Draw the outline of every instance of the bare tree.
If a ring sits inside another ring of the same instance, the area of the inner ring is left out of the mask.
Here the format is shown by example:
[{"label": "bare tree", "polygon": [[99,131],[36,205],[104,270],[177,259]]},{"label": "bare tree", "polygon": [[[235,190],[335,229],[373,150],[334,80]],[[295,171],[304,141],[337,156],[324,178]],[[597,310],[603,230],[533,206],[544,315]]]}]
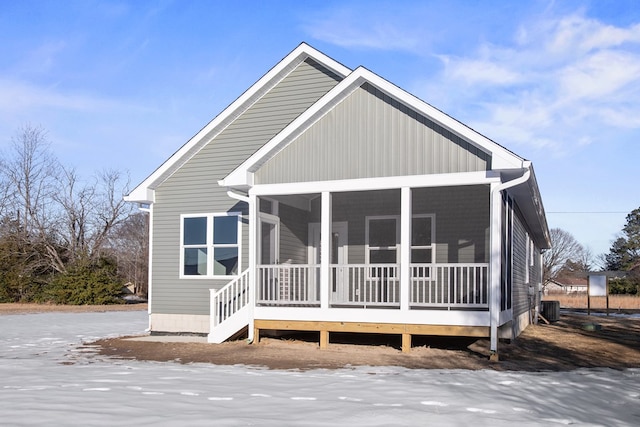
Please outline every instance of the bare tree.
[{"label": "bare tree", "polygon": [[116,227],[110,239],[112,248],[117,257],[118,263],[119,274],[129,282],[134,284],[136,294],[146,296],[148,291],[148,267],[149,245],[149,215],[145,212],[137,212],[130,216]]},{"label": "bare tree", "polygon": [[49,149],[49,143],[46,137],[46,133],[41,127],[37,127],[27,124],[21,128],[12,140],[11,150],[3,165],[4,177],[13,190],[8,196],[11,200],[16,212],[17,220],[22,230],[27,234],[41,232],[46,224],[49,204],[58,167],[58,162]]},{"label": "bare tree", "polygon": [[58,208],[56,215],[58,225],[55,230],[66,254],[63,258],[60,253],[56,258],[56,262],[64,258],[70,265],[82,260],[94,260],[100,257],[103,251],[107,249],[108,238],[118,224],[123,221],[131,214],[132,206],[123,200],[123,196],[128,190],[129,179],[116,171],[105,171],[101,173],[90,183],[82,183],[74,170],[63,168],[59,180],[60,190],[53,196]]},{"label": "bare tree", "polygon": [[582,263],[584,269],[591,265],[591,252],[586,249],[568,232],[559,228],[552,228],[550,232],[552,248],[544,253],[543,274],[544,284],[549,280],[555,279],[563,268],[569,264],[574,264]]}]

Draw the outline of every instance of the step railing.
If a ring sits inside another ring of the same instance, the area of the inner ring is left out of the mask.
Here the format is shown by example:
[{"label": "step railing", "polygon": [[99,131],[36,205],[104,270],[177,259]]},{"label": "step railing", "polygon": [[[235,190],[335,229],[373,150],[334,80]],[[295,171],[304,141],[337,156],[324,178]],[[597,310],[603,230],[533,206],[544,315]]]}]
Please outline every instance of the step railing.
[{"label": "step railing", "polygon": [[[249,304],[250,295],[249,276],[249,270],[245,270],[242,274],[219,290],[211,290],[211,300],[212,330],[216,327],[224,322],[228,321],[231,317]],[[246,326],[248,319],[241,321]]]}]

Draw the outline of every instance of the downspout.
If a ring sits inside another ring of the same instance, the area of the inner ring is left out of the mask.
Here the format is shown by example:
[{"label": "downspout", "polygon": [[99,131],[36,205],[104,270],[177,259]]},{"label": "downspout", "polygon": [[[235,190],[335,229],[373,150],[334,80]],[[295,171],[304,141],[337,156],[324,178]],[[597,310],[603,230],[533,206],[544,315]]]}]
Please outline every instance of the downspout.
[{"label": "downspout", "polygon": [[256,231],[257,215],[253,201],[255,196],[252,198],[227,188],[227,194],[230,198],[247,203],[248,207],[249,221],[249,253],[249,287],[250,291],[249,298],[249,315],[248,322],[247,339],[248,343],[252,343],[254,339],[254,316],[253,309],[255,306],[255,275],[251,273],[255,270],[255,257],[256,239],[255,241]]},{"label": "downspout", "polygon": [[[502,218],[501,211],[502,205],[500,196],[502,191],[519,185],[528,181],[531,174],[531,162],[527,161],[523,161],[522,166],[524,170],[523,175],[510,181],[505,182],[497,185],[491,189],[490,197],[491,203],[490,207],[491,211],[490,217],[492,222],[491,238],[490,269],[490,282],[491,286],[490,301],[490,360],[498,361],[498,327],[500,310],[501,266],[502,258],[501,253],[502,227]],[[498,232],[496,237],[496,227]]]}]

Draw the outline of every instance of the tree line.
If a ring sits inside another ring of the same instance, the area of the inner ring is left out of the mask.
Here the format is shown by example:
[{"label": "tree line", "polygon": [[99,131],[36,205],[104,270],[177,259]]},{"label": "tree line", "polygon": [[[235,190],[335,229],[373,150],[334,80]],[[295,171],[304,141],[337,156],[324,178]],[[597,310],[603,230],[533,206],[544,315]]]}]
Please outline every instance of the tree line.
[{"label": "tree line", "polygon": [[564,230],[558,228],[550,229],[552,248],[544,253],[543,275],[545,284],[551,280],[555,280],[571,277],[585,277],[588,272],[596,271],[598,263],[601,271],[615,272],[617,277],[609,279],[609,292],[613,294],[630,294],[640,296],[640,207],[627,214],[626,222],[617,238],[613,242],[608,253],[600,255],[598,260],[594,257],[590,250],[579,243],[571,234]]},{"label": "tree line", "polygon": [[74,168],[61,163],[51,151],[46,131],[39,126],[25,125],[17,131],[8,148],[0,155],[0,302],[47,302],[73,304],[101,304],[122,302],[123,285],[130,284],[138,294],[147,295],[148,215],[122,199],[128,191],[129,181],[127,174],[114,170],[101,170],[89,179],[82,179]]}]

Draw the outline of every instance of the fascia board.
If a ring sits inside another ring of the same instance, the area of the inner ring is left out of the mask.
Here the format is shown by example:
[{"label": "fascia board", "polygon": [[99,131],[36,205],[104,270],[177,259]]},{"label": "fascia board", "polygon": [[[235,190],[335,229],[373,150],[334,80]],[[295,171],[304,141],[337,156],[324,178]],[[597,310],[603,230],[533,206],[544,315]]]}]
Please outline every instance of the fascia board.
[{"label": "fascia board", "polygon": [[443,187],[477,185],[487,185],[501,182],[500,175],[492,171],[481,171],[479,172],[471,172],[436,174],[398,176],[321,181],[256,185],[248,190],[250,195],[266,196],[275,196],[329,192],[372,191],[390,189],[398,189],[404,187]]},{"label": "fascia board", "polygon": [[140,184],[126,197],[132,201],[143,201],[142,199],[149,198],[147,190],[152,190],[167,178],[188,160],[262,96],[267,92],[302,62],[308,58],[311,58],[339,75],[344,77],[351,73],[350,69],[315,49],[305,43],[301,44],[278,63],[238,98],[188,141]]},{"label": "fascia board", "polygon": [[318,120],[353,91],[366,81],[410,108],[415,110],[488,153],[492,155],[492,169],[506,169],[521,168],[525,160],[458,121],[372,72],[363,67],[358,67],[342,81],[295,120],[222,180],[225,186],[245,185],[249,184],[250,176],[267,160],[272,157],[287,144]]}]

